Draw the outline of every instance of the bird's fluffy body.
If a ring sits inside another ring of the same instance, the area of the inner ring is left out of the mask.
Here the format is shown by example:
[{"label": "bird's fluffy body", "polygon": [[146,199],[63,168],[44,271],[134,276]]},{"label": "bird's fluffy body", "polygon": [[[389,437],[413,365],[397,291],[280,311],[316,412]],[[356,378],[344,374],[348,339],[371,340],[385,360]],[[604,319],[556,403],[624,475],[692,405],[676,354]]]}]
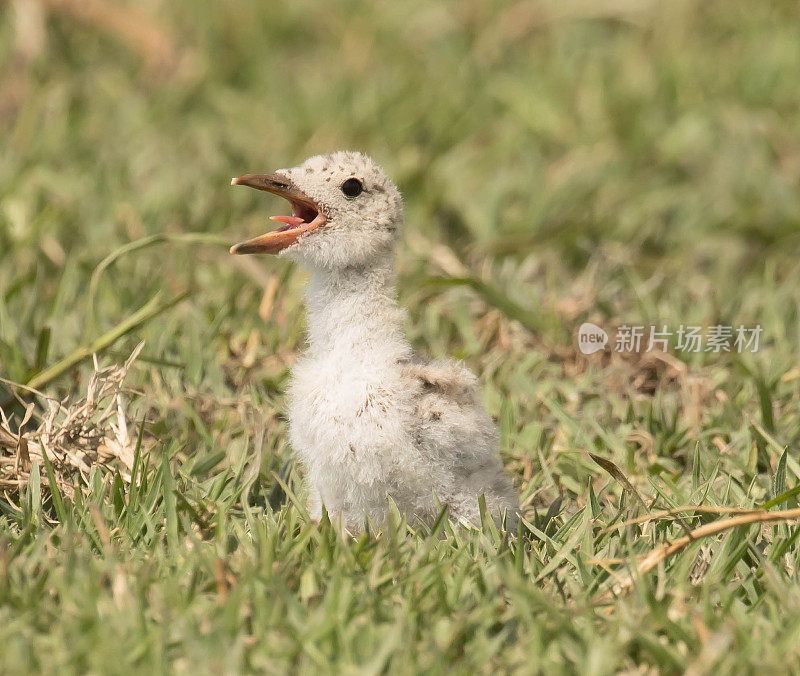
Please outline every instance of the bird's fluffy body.
[{"label": "bird's fluffy body", "polygon": [[[282,252],[312,269],[307,294],[309,348],[293,368],[289,394],[290,441],[307,475],[311,516],[320,518],[323,503],[331,518],[341,517],[351,532],[363,529],[367,519],[381,526],[389,510],[389,496],[408,518],[431,522],[446,504],[451,520],[480,524],[478,495],[485,495],[488,510],[497,520],[505,513],[509,525],[516,520],[517,500],[512,484],[504,474],[497,451],[497,433],[479,398],[476,377],[456,361],[426,361],[414,354],[403,333],[405,312],[397,305],[394,280],[394,249],[402,215],[402,201],[396,188],[370,159],[355,152],[313,157],[298,168],[278,171],[313,200],[328,219],[326,225],[302,237]],[[351,176],[363,183],[363,200],[345,198],[338,187]]]}]

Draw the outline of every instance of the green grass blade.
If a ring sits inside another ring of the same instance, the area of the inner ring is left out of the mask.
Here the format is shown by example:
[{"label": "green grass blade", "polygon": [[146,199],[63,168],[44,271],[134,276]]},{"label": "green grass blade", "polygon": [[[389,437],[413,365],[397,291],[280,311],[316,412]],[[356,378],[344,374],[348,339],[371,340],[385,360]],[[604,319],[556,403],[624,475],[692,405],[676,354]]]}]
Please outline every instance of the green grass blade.
[{"label": "green grass blade", "polygon": [[44,466],[46,471],[50,492],[52,502],[59,522],[63,524],[67,522],[67,514],[56,479],[55,474],[44,444],[40,444],[42,452]]}]

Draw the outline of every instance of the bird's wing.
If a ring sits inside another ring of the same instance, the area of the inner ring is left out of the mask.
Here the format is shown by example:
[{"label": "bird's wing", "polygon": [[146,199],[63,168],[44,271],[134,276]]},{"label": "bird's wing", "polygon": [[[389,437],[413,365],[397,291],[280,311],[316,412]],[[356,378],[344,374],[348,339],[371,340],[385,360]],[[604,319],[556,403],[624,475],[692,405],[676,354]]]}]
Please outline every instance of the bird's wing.
[{"label": "bird's wing", "polygon": [[478,379],[459,362],[426,360],[416,356],[403,365],[403,375],[414,401],[412,422],[415,445],[420,454],[429,458],[434,466],[445,468],[451,478],[450,494],[438,496],[450,506],[451,514],[457,518],[464,516],[474,523],[478,523],[476,495],[484,494],[489,508],[495,514],[507,508],[510,512],[516,508],[517,497],[510,480],[504,474],[497,450],[499,440],[496,426],[485,410],[478,391]]},{"label": "bird's wing", "polygon": [[460,363],[450,360],[436,360],[426,359],[415,353],[412,358],[403,364],[403,376],[419,387],[425,392],[449,399],[460,405],[465,406],[480,404],[477,389],[478,381],[475,375]]},{"label": "bird's wing", "polygon": [[494,456],[497,439],[495,425],[485,411],[478,392],[476,377],[459,362],[427,360],[416,356],[402,365],[402,375],[413,401],[413,421],[417,446],[427,454],[466,467],[483,461],[486,456]]}]

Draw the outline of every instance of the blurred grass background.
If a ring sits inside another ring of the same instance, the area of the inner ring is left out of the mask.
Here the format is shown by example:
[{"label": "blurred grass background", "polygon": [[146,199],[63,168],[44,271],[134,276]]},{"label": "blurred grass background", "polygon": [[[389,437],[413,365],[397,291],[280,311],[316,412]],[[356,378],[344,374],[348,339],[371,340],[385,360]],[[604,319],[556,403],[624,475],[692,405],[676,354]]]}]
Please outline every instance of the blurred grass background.
[{"label": "blurred grass background", "polygon": [[[797,527],[777,526],[700,542],[610,608],[595,605],[613,577],[588,559],[632,556],[683,532],[680,526],[600,537],[597,529],[628,513],[623,490],[584,454],[586,449],[613,460],[654,508],[699,503],[751,506],[781,494],[800,479],[798,462],[800,181],[800,19],[797,2],[461,1],[393,3],[229,0],[215,3],[91,0],[13,0],[0,4],[0,376],[23,384],[125,321],[158,292],[163,302],[187,292],[190,298],[156,315],[105,350],[104,361],[122,361],[141,338],[147,345],[130,379],[156,471],[144,516],[95,487],[96,511],[76,507],[75,525],[50,527],[33,502],[0,497],[0,634],[7,671],[59,666],[71,671],[141,669],[220,671],[303,669],[541,669],[605,673],[638,667],[668,672],[787,667],[798,651]],[[343,543],[299,518],[273,473],[300,489],[285,437],[282,394],[292,360],[303,346],[302,271],[275,259],[230,259],[225,245],[262,232],[272,198],[229,189],[230,176],[296,165],[308,156],[344,148],[366,150],[392,175],[405,195],[407,224],[399,261],[401,293],[414,346],[432,355],[456,355],[480,375],[490,411],[502,426],[502,453],[526,504],[542,511],[564,498],[547,538],[499,547],[480,535]],[[584,320],[602,325],[743,325],[764,327],[760,353],[584,358],[576,350],[575,331]],[[85,363],[43,383],[48,395],[71,396],[83,388],[91,366]],[[257,477],[246,487],[240,467],[257,447],[264,454]],[[431,283],[441,277],[466,278],[467,286]],[[252,522],[244,496],[265,512]],[[562,563],[535,582],[550,560]],[[103,522],[111,539],[94,534]]]}]

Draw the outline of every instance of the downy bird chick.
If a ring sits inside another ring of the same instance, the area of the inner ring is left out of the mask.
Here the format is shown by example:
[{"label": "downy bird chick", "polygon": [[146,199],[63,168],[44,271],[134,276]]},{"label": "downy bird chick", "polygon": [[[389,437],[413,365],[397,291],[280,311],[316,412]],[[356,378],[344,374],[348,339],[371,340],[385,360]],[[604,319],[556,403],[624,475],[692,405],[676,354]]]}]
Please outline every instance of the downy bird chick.
[{"label": "downy bird chick", "polygon": [[395,288],[395,250],[403,214],[402,198],[397,188],[371,159],[354,151],[312,157],[298,167],[267,174],[247,174],[231,182],[280,195],[290,202],[293,215],[271,217],[283,227],[231,247],[234,254],[269,253],[287,257],[309,268],[311,275],[306,295],[308,318],[308,350],[292,369],[288,409],[290,442],[307,475],[311,516],[319,520],[323,504],[331,518],[341,517],[350,532],[362,531],[367,519],[379,526],[386,520],[390,496],[407,518],[431,523],[445,504],[451,520],[480,525],[479,496],[484,494],[488,511],[499,522],[505,515],[507,528],[517,521],[517,495],[497,455],[498,435],[480,400],[476,377],[458,362],[427,360],[414,353],[403,332],[405,313],[397,304]]}]

